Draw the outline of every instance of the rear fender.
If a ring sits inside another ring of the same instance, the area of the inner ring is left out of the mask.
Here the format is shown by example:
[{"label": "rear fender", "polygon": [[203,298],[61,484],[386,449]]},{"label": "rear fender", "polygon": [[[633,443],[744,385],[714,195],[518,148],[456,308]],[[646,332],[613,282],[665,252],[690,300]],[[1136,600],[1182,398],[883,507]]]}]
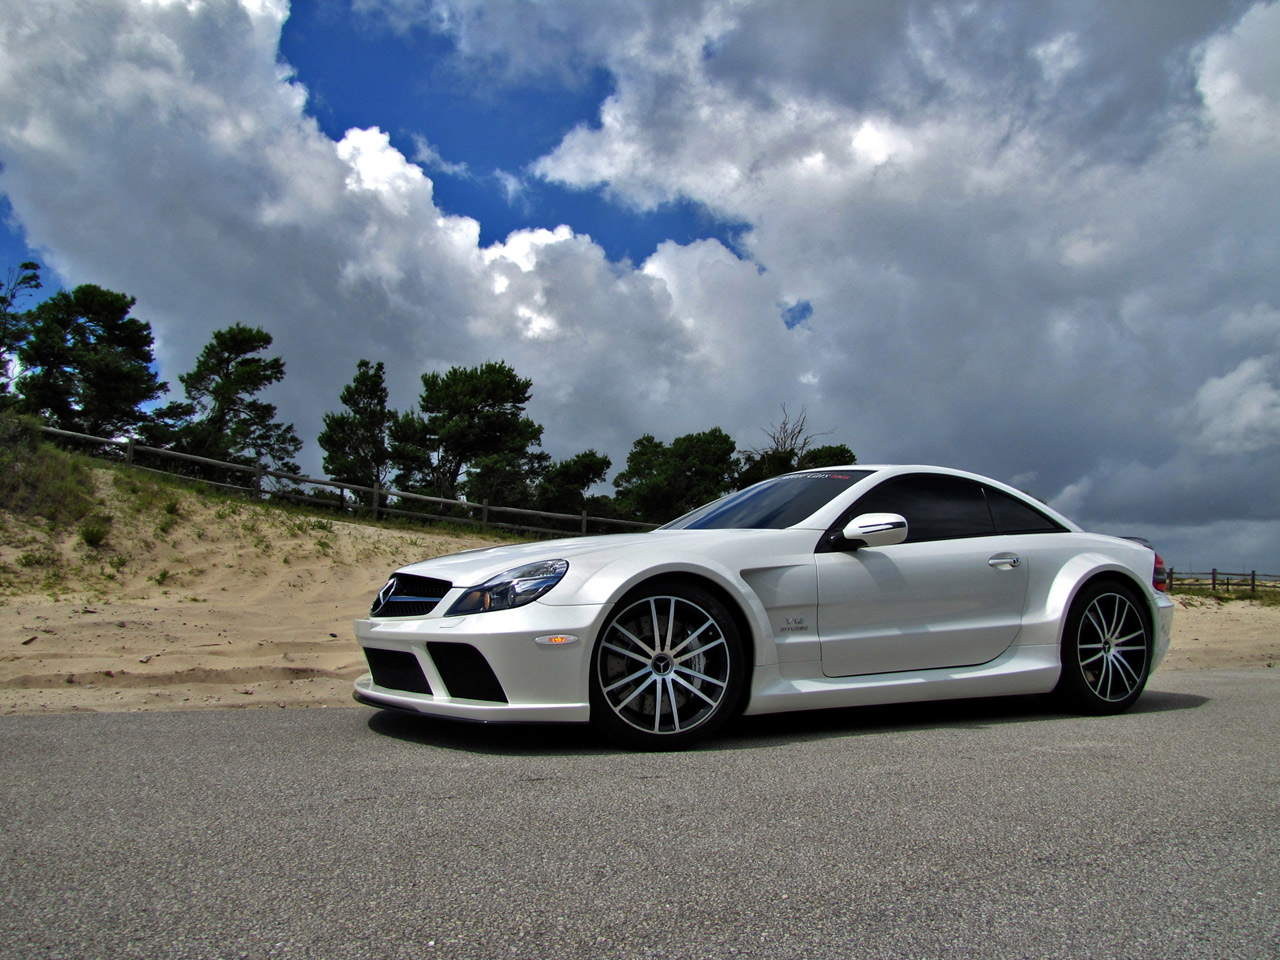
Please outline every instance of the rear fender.
[{"label": "rear fender", "polygon": [[1043,594],[1046,598],[1043,608],[1026,610],[1023,628],[1019,638],[1020,645],[1047,644],[1060,644],[1062,630],[1068,612],[1076,597],[1087,584],[1101,577],[1122,581],[1142,597],[1149,611],[1151,610],[1150,588],[1145,589],[1131,568],[1117,563],[1111,558],[1098,553],[1085,553],[1073,556],[1057,570],[1049,587]]}]

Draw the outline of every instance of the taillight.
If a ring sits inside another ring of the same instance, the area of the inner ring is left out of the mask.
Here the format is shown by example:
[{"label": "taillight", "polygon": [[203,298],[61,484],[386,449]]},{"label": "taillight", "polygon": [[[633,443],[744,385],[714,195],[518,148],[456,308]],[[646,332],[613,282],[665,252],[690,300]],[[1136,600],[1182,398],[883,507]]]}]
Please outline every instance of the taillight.
[{"label": "taillight", "polygon": [[1166,592],[1168,587],[1166,567],[1163,560],[1158,553],[1156,553],[1152,584],[1157,591]]}]

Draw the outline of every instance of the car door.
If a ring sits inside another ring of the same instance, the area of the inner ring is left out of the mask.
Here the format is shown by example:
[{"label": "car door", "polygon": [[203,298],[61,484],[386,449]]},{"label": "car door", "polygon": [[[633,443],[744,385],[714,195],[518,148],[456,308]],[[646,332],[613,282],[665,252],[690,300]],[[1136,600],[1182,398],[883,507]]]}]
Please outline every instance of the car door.
[{"label": "car door", "polygon": [[919,473],[890,478],[859,499],[848,516],[874,512],[900,514],[908,520],[908,538],[902,543],[878,548],[836,544],[815,554],[818,579],[818,629],[823,673],[838,677],[971,665],[988,662],[1008,648],[1020,630],[1029,577],[1027,559],[1019,549],[1026,539],[997,533],[981,484],[942,474]]}]

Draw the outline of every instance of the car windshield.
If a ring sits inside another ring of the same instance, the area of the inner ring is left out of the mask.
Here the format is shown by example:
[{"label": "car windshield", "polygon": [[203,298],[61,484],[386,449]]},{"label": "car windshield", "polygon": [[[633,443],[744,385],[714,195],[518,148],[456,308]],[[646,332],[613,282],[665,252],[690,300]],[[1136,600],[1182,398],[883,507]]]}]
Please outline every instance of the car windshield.
[{"label": "car windshield", "polygon": [[872,472],[865,470],[838,470],[790,474],[767,480],[703,506],[665,525],[662,529],[783,529],[801,521]]}]

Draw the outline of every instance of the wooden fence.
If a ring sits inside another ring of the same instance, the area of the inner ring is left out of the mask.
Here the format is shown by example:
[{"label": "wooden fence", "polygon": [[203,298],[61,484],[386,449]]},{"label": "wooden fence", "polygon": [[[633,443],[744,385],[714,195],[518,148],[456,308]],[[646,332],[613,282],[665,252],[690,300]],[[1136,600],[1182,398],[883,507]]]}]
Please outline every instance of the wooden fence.
[{"label": "wooden fence", "polygon": [[1259,591],[1280,590],[1280,574],[1261,574],[1256,571],[1240,572],[1226,572],[1215,568],[1207,572],[1177,572],[1171,568],[1167,571],[1168,581],[1171,591],[1180,588],[1196,588],[1227,592],[1247,590],[1255,596]]},{"label": "wooden fence", "polygon": [[[263,495],[348,511],[369,510],[375,520],[381,517],[402,517],[417,520],[446,521],[527,532],[573,536],[587,536],[591,525],[638,530],[655,529],[654,524],[591,516],[584,510],[575,515],[492,505],[486,500],[475,502],[433,497],[387,488],[369,487],[284,473],[256,465],[234,464],[144,445],[134,440],[107,439],[48,427],[39,427],[43,433],[119,449],[123,462],[140,469],[154,469],[135,463],[138,454],[197,464],[246,475],[247,486],[196,478],[207,485],[259,498]],[[1206,588],[1214,592],[1248,589],[1251,594],[1280,588],[1280,574],[1227,572],[1216,569],[1206,572],[1176,572],[1170,567],[1167,572],[1169,588]],[[495,520],[494,514],[537,520],[563,521],[574,526],[556,528]],[[338,498],[316,496],[316,491],[307,491],[289,484],[336,489]],[[411,504],[424,504],[452,511],[448,514],[404,509]],[[364,493],[371,499],[367,508],[347,494]],[[266,488],[278,480],[284,484]]]},{"label": "wooden fence", "polygon": [[[637,530],[652,530],[655,524],[591,516],[584,510],[575,515],[493,505],[486,500],[475,502],[427,496],[375,485],[371,487],[284,473],[266,468],[260,463],[250,465],[229,463],[141,444],[133,439],[121,440],[104,438],[48,427],[39,427],[44,434],[82,441],[117,450],[120,456],[104,458],[145,470],[182,475],[180,470],[158,470],[137,463],[138,455],[185,463],[190,463],[245,475],[246,485],[214,481],[200,477],[193,478],[207,485],[257,498],[266,496],[347,511],[369,510],[375,520],[381,517],[402,517],[417,520],[444,521],[528,532],[573,536],[587,536],[592,525]],[[495,519],[494,514],[537,520],[565,521],[565,525],[557,528]],[[316,490],[304,490],[301,485],[336,489],[337,496],[321,497]],[[406,509],[413,504],[423,504],[449,513]],[[370,502],[366,507],[349,494],[366,493]]]}]

